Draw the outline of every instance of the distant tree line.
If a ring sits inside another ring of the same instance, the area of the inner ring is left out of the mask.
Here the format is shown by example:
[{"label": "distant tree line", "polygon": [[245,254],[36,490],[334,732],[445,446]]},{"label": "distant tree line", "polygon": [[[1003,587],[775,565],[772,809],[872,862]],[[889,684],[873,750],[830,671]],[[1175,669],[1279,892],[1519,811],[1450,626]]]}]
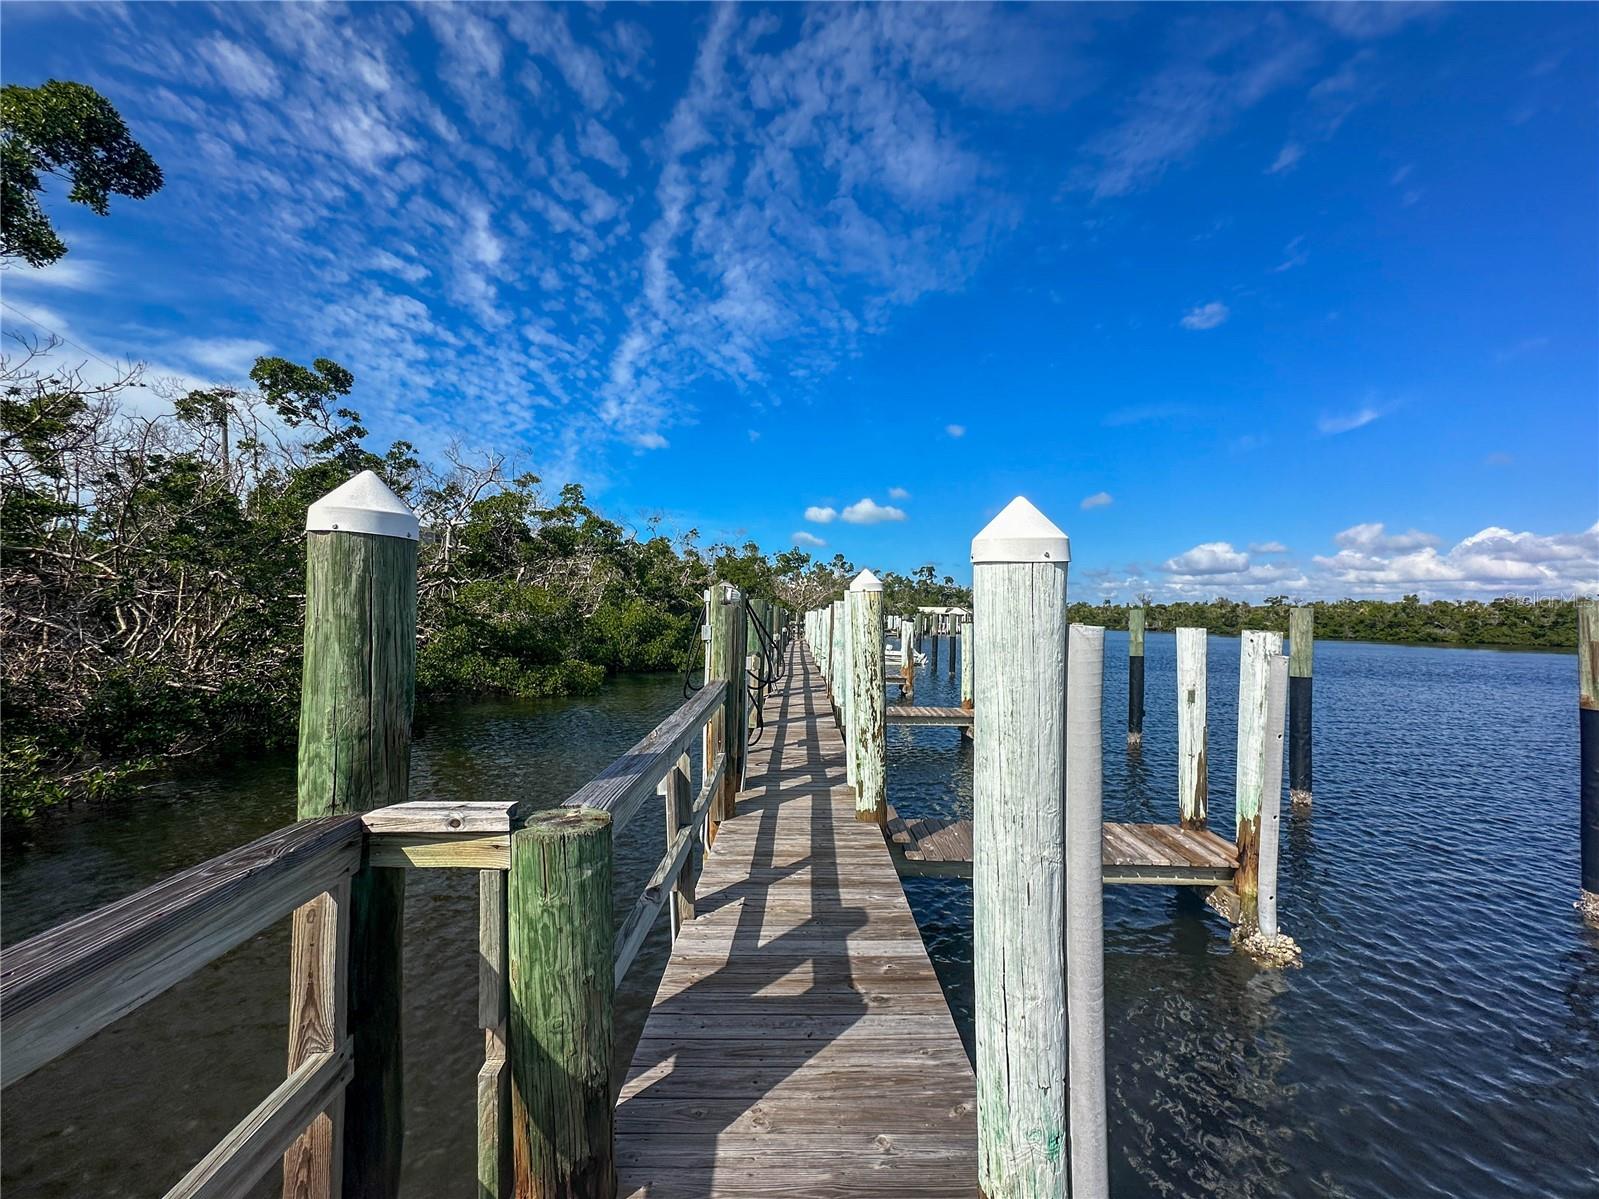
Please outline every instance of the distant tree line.
[{"label": "distant tree line", "polygon": [[[1483,601],[1423,601],[1412,593],[1397,601],[1354,599],[1313,602],[1315,638],[1468,647],[1525,648],[1573,650],[1576,643],[1576,599],[1544,599],[1533,601],[1504,597]],[[1257,605],[1219,597],[1213,600],[1146,604],[1146,629],[1169,632],[1179,627],[1203,627],[1215,634],[1234,635],[1245,629],[1288,631],[1289,598],[1273,595]],[[1127,604],[1071,604],[1071,620],[1116,629],[1127,628]]]}]

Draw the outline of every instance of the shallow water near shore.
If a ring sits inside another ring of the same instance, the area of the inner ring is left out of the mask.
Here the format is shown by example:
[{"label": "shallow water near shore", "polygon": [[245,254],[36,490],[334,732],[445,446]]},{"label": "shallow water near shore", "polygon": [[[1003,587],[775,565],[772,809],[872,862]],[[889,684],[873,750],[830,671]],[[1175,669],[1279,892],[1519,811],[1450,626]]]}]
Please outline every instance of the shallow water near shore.
[{"label": "shallow water near shore", "polygon": [[[1116,1196],[1585,1196],[1599,1191],[1599,939],[1572,911],[1577,879],[1575,665],[1572,656],[1322,642],[1316,649],[1315,803],[1308,814],[1283,811],[1280,922],[1305,950],[1302,970],[1264,971],[1230,949],[1225,924],[1186,893],[1159,887],[1114,887],[1106,895],[1106,984],[1112,1183]],[[273,929],[4,1094],[3,1188],[17,1196],[160,1194],[282,1078],[285,1057],[287,928]],[[293,764],[285,760],[166,786],[136,802],[75,814],[4,848],[0,929],[9,944],[262,834],[293,818]],[[408,877],[406,976],[407,1195],[432,1196],[471,1189],[475,1076],[482,1043],[476,1024],[476,877],[468,872],[414,871]],[[680,679],[622,678],[588,700],[469,704],[424,713],[414,754],[412,797],[472,800],[536,797],[554,805],[681,703]],[[1106,634],[1104,793],[1107,819],[1175,820],[1175,640],[1148,635],[1143,749],[1125,750],[1126,634]],[[889,730],[889,798],[904,813],[971,814],[970,748],[954,729]],[[965,1037],[972,1027],[970,884],[922,878],[905,887]],[[1211,638],[1209,692],[1211,826],[1230,833],[1238,640]],[[662,852],[661,822],[648,805],[618,843],[618,918]],[[667,953],[658,928],[618,1001],[623,1058],[630,1049]],[[918,703],[955,703],[946,638],[918,678]]]}]

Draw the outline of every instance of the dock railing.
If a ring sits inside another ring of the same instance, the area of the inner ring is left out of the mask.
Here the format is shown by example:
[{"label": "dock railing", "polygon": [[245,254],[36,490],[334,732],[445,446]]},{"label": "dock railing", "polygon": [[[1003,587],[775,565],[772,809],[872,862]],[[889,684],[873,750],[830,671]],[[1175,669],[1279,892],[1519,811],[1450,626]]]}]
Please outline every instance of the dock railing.
[{"label": "dock railing", "polygon": [[[351,942],[350,880],[362,868],[477,869],[480,877],[480,1021],[485,1033],[485,1060],[478,1077],[478,1194],[587,1194],[587,1182],[614,1172],[611,1127],[612,997],[663,908],[674,898],[672,926],[692,917],[695,881],[708,823],[726,794],[729,753],[722,739],[727,682],[713,680],[560,807],[529,812],[522,804],[412,801],[363,813],[300,821],[8,949],[0,973],[0,1015],[4,1028],[3,1082],[9,1087],[287,916],[309,932],[292,974],[297,1009],[321,1012],[298,1067],[168,1193],[169,1197],[239,1194],[255,1185],[321,1119],[338,1145],[340,1101],[354,1070],[346,997],[351,959],[374,948]],[[656,793],[664,797],[666,848],[618,933],[610,926],[611,841]],[[334,1196],[356,1193],[341,1181],[342,1153],[333,1152],[330,1171],[285,1175],[285,1195]],[[689,744],[709,730],[713,755],[694,786]],[[513,1108],[523,1104],[529,1117],[512,1121]],[[290,1034],[307,1038],[303,1020]],[[296,1167],[316,1157],[295,1153]]]},{"label": "dock railing", "polygon": [[[663,909],[670,908],[673,937],[692,914],[701,856],[732,809],[744,768],[750,704],[766,694],[786,647],[783,613],[766,605],[755,617],[738,591],[719,583],[706,594],[704,682],[677,710],[556,809],[536,800],[457,803],[407,798],[415,625],[415,518],[375,475],[365,472],[312,506],[308,519],[307,650],[302,702],[298,822],[5,950],[0,968],[3,1086],[29,1075],[285,917],[292,917],[288,1077],[181,1179],[168,1196],[236,1195],[253,1187],[280,1161],[285,1197],[396,1196],[403,1139],[400,928],[407,870],[462,869],[479,871],[479,1017],[486,1049],[477,1082],[479,1196],[607,1194],[614,1190],[613,996]],[[613,842],[653,794],[662,797],[666,848],[619,930],[613,928]],[[758,624],[757,645],[745,650],[750,625]],[[702,745],[696,781],[691,746]]]}]

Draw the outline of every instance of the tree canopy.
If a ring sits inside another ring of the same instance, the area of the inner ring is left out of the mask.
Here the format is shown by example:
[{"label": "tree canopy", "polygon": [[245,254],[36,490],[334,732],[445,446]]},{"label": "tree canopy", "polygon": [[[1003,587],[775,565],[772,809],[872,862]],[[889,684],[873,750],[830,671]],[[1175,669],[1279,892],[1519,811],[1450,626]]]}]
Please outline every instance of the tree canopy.
[{"label": "tree canopy", "polygon": [[148,152],[134,139],[116,109],[94,89],[81,83],[51,80],[35,88],[10,83],[0,89],[0,256],[19,259],[36,268],[58,261],[68,251],[39,201],[47,174],[69,181],[68,202],[84,205],[101,217],[107,215],[112,193],[143,200],[163,186],[162,172]]}]

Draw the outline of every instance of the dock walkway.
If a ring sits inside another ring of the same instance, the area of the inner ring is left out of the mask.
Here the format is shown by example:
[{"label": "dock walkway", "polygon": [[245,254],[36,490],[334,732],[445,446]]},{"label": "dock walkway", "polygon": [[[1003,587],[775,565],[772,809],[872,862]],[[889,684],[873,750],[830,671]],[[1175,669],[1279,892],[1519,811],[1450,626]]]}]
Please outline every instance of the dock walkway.
[{"label": "dock walkway", "polygon": [[844,746],[821,675],[798,639],[789,649],[786,672],[765,703],[763,738],[753,746],[735,815],[721,824],[698,885],[695,918],[681,929],[619,1098],[616,1133],[621,1195],[668,1199],[755,1196],[969,1197],[976,1192],[975,1079],[879,827],[854,819],[854,791],[845,784]]}]

